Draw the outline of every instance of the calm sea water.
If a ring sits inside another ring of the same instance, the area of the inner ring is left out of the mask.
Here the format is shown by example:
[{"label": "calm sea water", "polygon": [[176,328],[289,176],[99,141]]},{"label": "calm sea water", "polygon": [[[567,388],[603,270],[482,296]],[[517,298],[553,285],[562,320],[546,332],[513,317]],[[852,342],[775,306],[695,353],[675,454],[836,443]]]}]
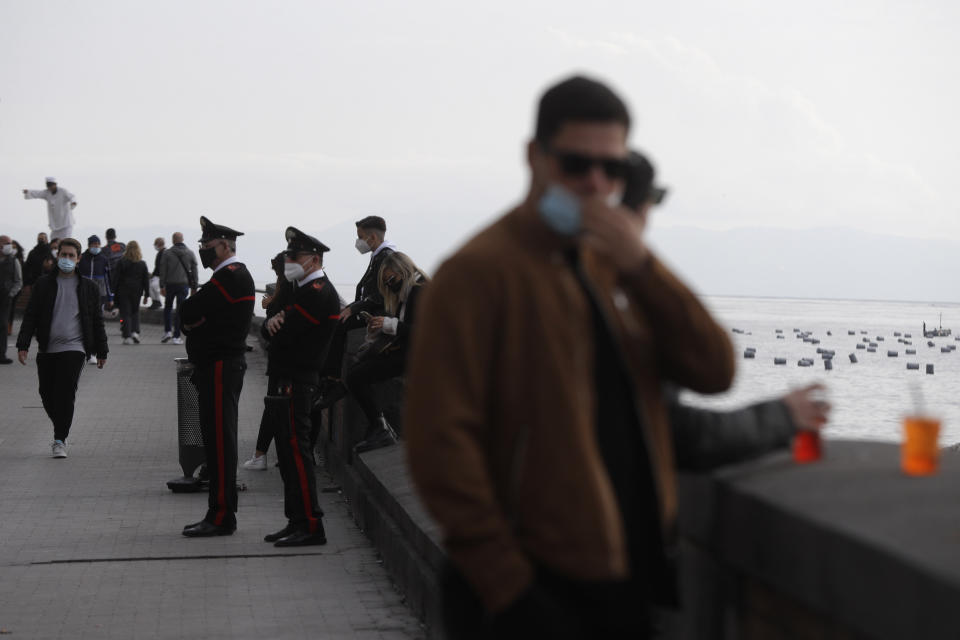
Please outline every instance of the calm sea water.
[{"label": "calm sea water", "polygon": [[[941,321],[960,335],[960,304],[895,302],[706,297],[704,301],[724,328],[730,329],[738,364],[735,384],[729,392],[714,396],[688,395],[687,399],[697,405],[729,409],[783,394],[790,388],[816,381],[826,383],[833,410],[826,437],[900,441],[902,417],[913,410],[916,396],[921,396],[926,410],[942,419],[941,444],[960,443],[960,344],[955,335],[931,339],[936,347],[929,347],[921,332],[924,320],[930,329]],[[831,371],[826,371],[817,348],[836,350]],[[865,336],[878,344],[876,354],[855,347]],[[821,344],[804,343],[792,330],[809,331]],[[904,346],[893,333],[912,333],[912,345]],[[756,348],[756,359],[743,359],[743,352],[748,347]],[[799,367],[796,362],[805,357],[815,359],[812,367]],[[958,352],[941,353],[941,346],[957,344]],[[919,371],[905,369],[908,362],[920,363]],[[925,374],[926,364],[934,364],[934,375]],[[774,365],[774,358],[786,358],[787,365]],[[859,363],[851,363],[848,354],[855,353]],[[916,355],[905,355],[906,348],[916,349]],[[898,351],[898,357],[887,357],[888,350]],[[750,334],[733,334],[734,327]],[[782,330],[783,339],[777,339],[776,329]]]}]

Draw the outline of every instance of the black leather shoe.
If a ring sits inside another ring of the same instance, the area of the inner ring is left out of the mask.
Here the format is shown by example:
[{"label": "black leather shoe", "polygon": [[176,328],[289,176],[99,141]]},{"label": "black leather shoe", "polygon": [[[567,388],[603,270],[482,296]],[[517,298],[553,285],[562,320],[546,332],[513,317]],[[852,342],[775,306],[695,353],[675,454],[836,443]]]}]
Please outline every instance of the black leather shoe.
[{"label": "black leather shoe", "polygon": [[206,537],[232,535],[237,527],[233,526],[218,526],[206,521],[202,521],[198,524],[183,530],[183,535],[189,537]]},{"label": "black leather shoe", "polygon": [[294,525],[288,523],[284,528],[274,533],[269,534],[264,537],[264,542],[275,542],[292,534],[298,530]]},{"label": "black leather shoe", "polygon": [[355,453],[360,453],[388,446],[396,443],[396,438],[387,430],[381,427],[377,429],[363,440],[356,444],[354,448]]},{"label": "black leather shoe", "polygon": [[324,545],[327,541],[322,526],[319,531],[312,533],[302,531],[298,531],[278,540],[274,542],[274,546],[279,547],[294,547],[305,546]]},{"label": "black leather shoe", "polygon": [[197,527],[204,523],[204,521],[200,521],[198,522],[189,524],[184,526],[183,528],[184,530]]},{"label": "black leather shoe", "polygon": [[0,364],[10,364],[14,361],[12,359],[5,357],[1,358],[0,359]]}]

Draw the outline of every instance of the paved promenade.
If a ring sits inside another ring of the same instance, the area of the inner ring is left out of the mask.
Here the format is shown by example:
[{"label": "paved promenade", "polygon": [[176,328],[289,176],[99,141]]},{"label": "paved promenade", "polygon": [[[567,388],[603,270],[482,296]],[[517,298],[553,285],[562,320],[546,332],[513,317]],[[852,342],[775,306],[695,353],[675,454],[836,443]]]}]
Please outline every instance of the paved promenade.
[{"label": "paved promenade", "polygon": [[[420,638],[425,634],[383,572],[374,548],[354,523],[339,492],[320,495],[328,541],[327,546],[282,550],[262,541],[264,535],[284,526],[281,484],[272,449],[268,472],[239,470],[237,479],[248,486],[240,495],[237,533],[228,537],[189,540],[181,535],[182,526],[203,517],[207,494],[172,494],[164,483],[182,474],[177,461],[175,358],[186,355],[182,346],[160,345],[160,327],[144,324],[143,345],[121,346],[118,323],[107,324],[111,353],[104,371],[88,364],[82,374],[67,460],[51,459],[52,427],[39,403],[33,344],[27,368],[17,363],[0,367],[0,637],[21,638]],[[265,385],[265,359],[259,349],[248,355],[248,369],[241,398],[239,435],[241,462],[253,452]]]}]

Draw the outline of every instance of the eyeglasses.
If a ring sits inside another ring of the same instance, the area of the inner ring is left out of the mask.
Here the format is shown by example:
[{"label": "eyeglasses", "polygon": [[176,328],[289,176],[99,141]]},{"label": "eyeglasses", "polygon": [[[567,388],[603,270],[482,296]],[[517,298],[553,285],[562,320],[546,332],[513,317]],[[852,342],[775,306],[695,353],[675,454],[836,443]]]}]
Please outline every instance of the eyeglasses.
[{"label": "eyeglasses", "polygon": [[629,164],[626,158],[592,156],[576,152],[546,148],[545,152],[556,158],[562,171],[569,176],[580,177],[589,173],[593,167],[599,165],[608,179],[625,179],[629,169]]}]

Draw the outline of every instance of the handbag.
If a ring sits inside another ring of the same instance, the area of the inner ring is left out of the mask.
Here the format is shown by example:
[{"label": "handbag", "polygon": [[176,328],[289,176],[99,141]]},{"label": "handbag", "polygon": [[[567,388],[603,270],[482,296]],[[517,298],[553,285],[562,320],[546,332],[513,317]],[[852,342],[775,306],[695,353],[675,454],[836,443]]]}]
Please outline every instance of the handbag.
[{"label": "handbag", "polygon": [[364,343],[360,346],[356,354],[356,358],[357,362],[363,362],[388,353],[399,348],[399,344],[397,344],[397,336],[387,334],[380,332],[373,334],[368,333],[365,337]]}]

